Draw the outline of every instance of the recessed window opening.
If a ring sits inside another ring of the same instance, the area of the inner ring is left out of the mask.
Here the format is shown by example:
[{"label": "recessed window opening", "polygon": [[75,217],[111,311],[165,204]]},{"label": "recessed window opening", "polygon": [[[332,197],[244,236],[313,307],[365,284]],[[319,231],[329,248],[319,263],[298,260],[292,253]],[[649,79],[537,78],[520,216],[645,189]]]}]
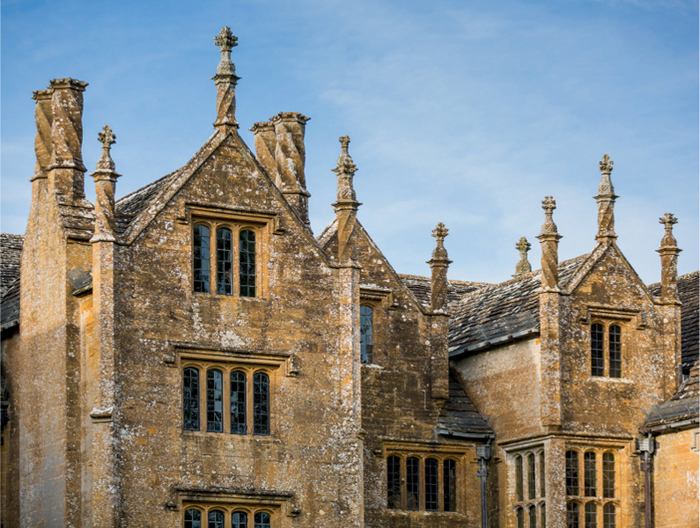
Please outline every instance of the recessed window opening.
[{"label": "recessed window opening", "polygon": [[369,306],[363,305],[360,307],[361,333],[361,363],[372,363],[373,359],[373,309]]}]

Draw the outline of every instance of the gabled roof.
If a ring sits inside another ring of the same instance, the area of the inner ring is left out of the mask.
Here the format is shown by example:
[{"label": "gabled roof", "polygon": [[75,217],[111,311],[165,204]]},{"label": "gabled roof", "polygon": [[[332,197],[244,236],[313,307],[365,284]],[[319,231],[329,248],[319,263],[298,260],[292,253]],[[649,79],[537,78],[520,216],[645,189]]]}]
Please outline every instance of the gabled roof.
[{"label": "gabled roof", "polygon": [[644,428],[646,430],[658,428],[662,428],[670,424],[677,424],[680,422],[697,423],[699,414],[698,402],[699,390],[699,363],[696,361],[690,370],[689,378],[683,382],[676,393],[667,401],[659,405],[653,407],[647,411],[647,421]]},{"label": "gabled roof", "polygon": [[25,236],[5,233],[0,233],[0,261],[2,265],[0,267],[0,296],[4,295],[8,288],[19,278],[20,274],[21,255]]},{"label": "gabled roof", "polygon": [[[699,328],[699,286],[700,272],[696,271],[679,277],[677,290],[679,299],[682,304],[681,309],[681,337],[682,361],[683,371],[687,374],[693,364],[697,362],[699,358],[700,341]],[[661,296],[661,283],[655,283],[648,286],[649,291],[656,297]]]},{"label": "gabled roof", "polygon": [[159,193],[171,183],[178,171],[174,171],[169,174],[123,197],[116,202],[115,231],[118,236],[122,236],[129,226],[134,218],[148,208],[151,203]]},{"label": "gabled roof", "polygon": [[[537,270],[499,284],[485,286],[465,295],[454,309],[450,322],[450,356],[463,352],[484,348],[497,341],[504,341],[539,331],[539,289],[541,285],[541,270]],[[588,255],[583,255],[572,259],[560,262],[558,266],[560,289],[566,289],[573,277]]]},{"label": "gabled roof", "polygon": [[438,427],[440,434],[465,433],[474,433],[487,435],[493,434],[493,430],[483,416],[478,412],[461,385],[457,377],[450,370],[449,377],[449,395],[440,412],[438,420]]},{"label": "gabled roof", "polygon": [[[431,299],[431,279],[427,277],[403,274],[398,274],[404,283],[424,307],[430,309]],[[448,280],[447,304],[450,310],[454,309],[464,294],[470,293],[480,288],[491,285],[489,283],[485,283],[464,281]]]}]

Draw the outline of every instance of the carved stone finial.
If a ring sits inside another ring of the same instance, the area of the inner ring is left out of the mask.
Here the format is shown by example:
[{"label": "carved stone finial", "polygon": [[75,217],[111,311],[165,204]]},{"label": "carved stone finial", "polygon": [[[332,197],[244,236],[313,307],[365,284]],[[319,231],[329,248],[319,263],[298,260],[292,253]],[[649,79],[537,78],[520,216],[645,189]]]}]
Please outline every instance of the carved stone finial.
[{"label": "carved stone finial", "polygon": [[664,224],[665,230],[665,234],[661,242],[661,247],[673,247],[677,246],[677,242],[672,232],[674,224],[678,223],[677,219],[673,214],[669,213],[665,213],[664,217],[660,218],[659,220],[661,224]]},{"label": "carved stone finial", "polygon": [[612,172],[614,163],[615,162],[611,161],[609,155],[605,154],[603,157],[602,161],[599,162],[599,166],[600,170],[603,174],[609,174]]},{"label": "carved stone finial", "polygon": [[528,252],[531,248],[531,244],[527,241],[526,237],[521,237],[519,241],[515,246],[520,252],[520,260],[516,266],[515,275],[514,273],[513,277],[517,277],[525,274],[533,270],[532,269],[527,256]]},{"label": "carved stone finial", "polygon": [[217,68],[217,76],[231,76],[235,77],[235,66],[231,60],[231,51],[233,47],[237,46],[237,37],[233,36],[230,27],[225,27],[221,30],[220,34],[215,37],[215,44],[221,49],[221,60]]},{"label": "carved stone finial", "polygon": [[102,144],[102,155],[96,166],[97,170],[102,170],[113,171],[115,168],[115,164],[111,157],[111,145],[116,143],[116,137],[112,132],[111,128],[108,125],[104,126],[103,131],[98,134],[98,139]]},{"label": "carved stone finial", "polygon": [[547,196],[541,204],[545,212],[545,220],[542,226],[541,232],[537,238],[541,241],[542,255],[541,259],[542,271],[542,290],[545,292],[558,292],[558,240],[563,237],[557,233],[557,227],[552,218],[553,212],[556,207],[556,203],[552,196]]},{"label": "carved stone finial", "polygon": [[661,299],[663,303],[669,304],[673,304],[677,302],[677,263],[678,255],[682,250],[677,247],[677,242],[673,234],[673,225],[678,222],[677,218],[671,213],[665,213],[663,217],[659,219],[660,223],[664,225],[665,233],[661,241],[661,246],[657,251],[661,257],[662,270],[661,291]]},{"label": "carved stone finial", "polygon": [[350,140],[349,136],[343,136],[339,138],[341,145],[341,153],[337,161],[337,167],[332,171],[336,173],[338,182],[337,193],[337,197],[338,203],[343,202],[356,202],[356,196],[353,184],[354,173],[358,170],[352,159],[348,151]]},{"label": "carved stone finial", "polygon": [[431,269],[431,310],[434,312],[441,312],[444,308],[446,300],[448,286],[447,273],[450,262],[447,251],[444,246],[444,238],[449,235],[444,223],[440,222],[432,232],[432,236],[436,238],[436,247],[432,253],[432,258],[429,262]]},{"label": "carved stone finial", "polygon": [[557,227],[552,218],[553,212],[556,208],[556,202],[552,196],[546,196],[542,203],[542,207],[545,212],[545,220],[542,226],[541,235],[552,234],[557,234]]},{"label": "carved stone finial", "polygon": [[598,194],[594,197],[598,203],[598,233],[595,239],[612,239],[617,238],[614,229],[614,206],[617,195],[615,195],[613,184],[611,178],[614,163],[606,153],[599,163],[599,167],[602,174],[598,190]]},{"label": "carved stone finial", "polygon": [[432,236],[436,238],[437,244],[432,254],[432,260],[447,259],[448,257],[446,249],[444,247],[444,240],[447,235],[448,237],[448,229],[446,228],[444,223],[440,222],[432,232]]},{"label": "carved stone finial", "polygon": [[240,78],[236,76],[234,63],[231,60],[231,49],[237,45],[237,39],[232,33],[229,27],[224,27],[219,34],[215,38],[215,44],[220,47],[221,59],[217,68],[217,72],[213,79],[217,87],[217,118],[214,125],[218,129],[226,132],[232,128],[238,128],[238,124],[235,118],[236,101],[235,100],[235,88],[237,83]]}]

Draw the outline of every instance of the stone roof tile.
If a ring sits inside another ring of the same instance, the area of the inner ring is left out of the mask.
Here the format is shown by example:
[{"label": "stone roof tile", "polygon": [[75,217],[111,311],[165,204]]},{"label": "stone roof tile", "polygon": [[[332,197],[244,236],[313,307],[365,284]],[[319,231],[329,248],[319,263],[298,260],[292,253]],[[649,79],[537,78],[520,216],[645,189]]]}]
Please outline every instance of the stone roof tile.
[{"label": "stone roof tile", "polygon": [[[405,284],[423,306],[429,309],[431,302],[431,279],[427,277],[413,275],[399,274],[399,276]],[[450,309],[454,308],[460,300],[463,295],[470,293],[480,288],[490,285],[488,283],[448,280],[447,304]]]},{"label": "stone roof tile", "polygon": [[697,421],[699,414],[699,405],[698,398],[700,393],[699,388],[699,364],[697,360],[690,369],[689,376],[681,385],[676,393],[667,401],[659,405],[653,407],[647,411],[647,421],[644,427],[647,429],[662,425],[681,422],[694,419]]},{"label": "stone roof tile", "polygon": [[0,296],[4,295],[8,288],[19,278],[20,274],[21,255],[24,241],[24,236],[5,233],[0,233],[0,261],[2,265],[0,267]]},{"label": "stone roof tile", "polygon": [[450,370],[449,377],[449,395],[440,412],[438,420],[438,427],[449,434],[450,432],[463,433],[477,433],[492,434],[493,430],[485,419],[477,410],[466,393],[455,375]]}]

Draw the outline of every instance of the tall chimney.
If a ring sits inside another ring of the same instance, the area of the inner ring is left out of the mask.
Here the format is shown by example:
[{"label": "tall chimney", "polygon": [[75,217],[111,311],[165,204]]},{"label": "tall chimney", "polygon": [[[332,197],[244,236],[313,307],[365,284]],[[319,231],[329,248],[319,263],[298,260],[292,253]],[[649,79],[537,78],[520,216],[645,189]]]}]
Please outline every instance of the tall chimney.
[{"label": "tall chimney", "polygon": [[30,181],[48,178],[48,168],[51,162],[53,151],[53,145],[51,135],[53,117],[52,108],[52,96],[53,90],[50,88],[43,90],[33,92],[33,98],[36,102],[35,115],[37,131],[35,139],[35,144],[36,162],[35,171]]},{"label": "tall chimney", "polygon": [[305,126],[310,118],[295,112],[282,112],[270,119],[273,124],[276,138],[275,153],[274,157],[279,175],[281,185],[278,186],[290,205],[294,209],[305,224],[309,226],[308,211],[308,199],[310,195],[306,189],[304,168],[305,164],[305,147],[304,142]]},{"label": "tall chimney", "polygon": [[664,217],[660,218],[660,223],[665,225],[665,234],[661,241],[661,247],[657,250],[661,257],[662,270],[661,291],[661,299],[664,304],[672,304],[677,302],[677,265],[678,255],[682,250],[677,247],[677,242],[672,232],[674,226],[678,221],[674,215],[670,213],[665,213]]},{"label": "tall chimney", "polygon": [[254,144],[258,161],[272,179],[277,187],[281,188],[281,182],[280,177],[275,160],[276,140],[274,126],[271,122],[257,122],[250,129],[254,134]]},{"label": "tall chimney", "polygon": [[120,175],[115,170],[115,165],[110,153],[111,145],[116,142],[116,137],[109,126],[105,126],[102,132],[98,134],[98,139],[102,144],[102,155],[97,164],[96,170],[92,175],[95,181],[96,192],[95,213],[95,233],[90,242],[106,241],[111,242],[115,241],[114,232],[115,194],[116,180]]},{"label": "tall chimney", "polygon": [[541,260],[542,273],[541,278],[541,286],[544,291],[558,291],[558,240],[563,237],[557,233],[557,227],[552,218],[553,212],[556,207],[556,203],[552,196],[546,196],[542,203],[542,207],[545,211],[545,220],[542,226],[540,235],[536,237],[540,240],[542,253]]},{"label": "tall chimney", "polygon": [[344,265],[351,263],[354,246],[349,243],[355,227],[357,211],[361,204],[357,202],[353,183],[354,173],[358,170],[348,151],[350,139],[347,135],[339,138],[341,145],[341,153],[337,161],[337,166],[333,171],[337,176],[337,200],[333,205],[335,209],[337,222],[338,254],[339,264]]},{"label": "tall chimney", "polygon": [[447,278],[448,265],[453,261],[449,261],[447,252],[444,246],[444,239],[448,234],[448,230],[442,222],[437,224],[436,228],[432,231],[432,236],[436,238],[437,243],[431,258],[428,262],[431,268],[431,312],[442,312],[444,308],[447,294],[448,283]]},{"label": "tall chimney", "polygon": [[69,78],[65,79],[55,79],[50,82],[50,88],[53,89],[51,105],[52,105],[53,120],[51,126],[51,137],[53,148],[51,159],[48,169],[50,186],[53,192],[72,202],[84,199],[84,175],[86,169],[83,163],[81,150],[82,142],[82,132],[83,92],[88,84],[84,82]]},{"label": "tall chimney", "polygon": [[235,74],[235,66],[231,60],[231,51],[233,47],[237,46],[237,37],[233,36],[230,27],[224,27],[219,34],[215,38],[215,44],[220,47],[221,59],[217,69],[216,75],[212,78],[215,82],[217,89],[217,118],[214,125],[217,129],[227,132],[230,127],[238,128],[238,124],[235,118],[235,88],[240,78]]},{"label": "tall chimney", "polygon": [[602,161],[598,163],[602,174],[597,196],[594,197],[598,204],[598,233],[595,240],[608,239],[612,240],[617,238],[614,228],[614,209],[615,201],[618,196],[614,194],[614,188],[611,179],[611,173],[613,169],[613,162],[607,154],[605,154]]}]

